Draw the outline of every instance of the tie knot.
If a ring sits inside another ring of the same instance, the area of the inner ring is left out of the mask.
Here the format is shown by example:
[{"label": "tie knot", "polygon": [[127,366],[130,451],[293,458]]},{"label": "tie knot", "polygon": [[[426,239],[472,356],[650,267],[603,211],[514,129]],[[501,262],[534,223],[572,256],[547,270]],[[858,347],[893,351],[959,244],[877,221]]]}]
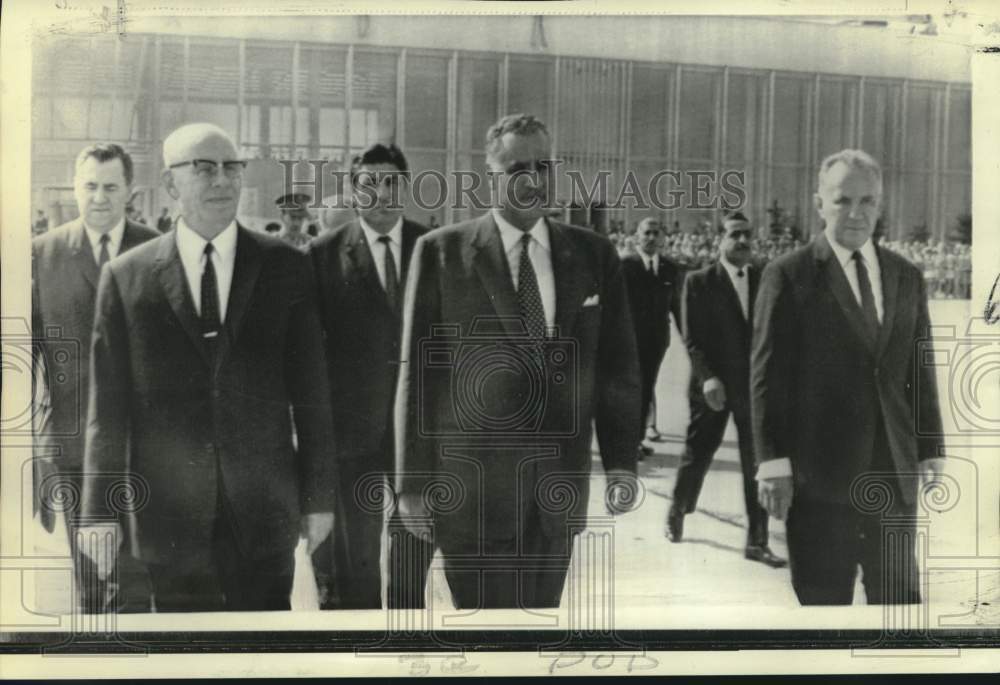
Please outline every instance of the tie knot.
[{"label": "tie knot", "polygon": [[110,237],[108,234],[104,234],[100,236],[99,241],[101,245],[108,245],[110,241]]},{"label": "tie knot", "polygon": [[865,261],[863,256],[859,249],[853,252],[852,259],[856,262],[863,264]]},{"label": "tie knot", "polygon": [[531,241],[532,237],[527,231],[521,236],[520,241],[524,249],[527,249]]},{"label": "tie knot", "polygon": [[742,267],[738,269],[737,273],[737,277],[742,279],[745,275],[744,267],[743,269]]},{"label": "tie knot", "polygon": [[206,258],[210,258],[214,250],[214,248],[211,242],[210,242],[205,245],[204,254]]},{"label": "tie knot", "polygon": [[383,235],[378,238],[378,242],[382,243],[388,246],[391,241],[391,238],[387,235]]}]

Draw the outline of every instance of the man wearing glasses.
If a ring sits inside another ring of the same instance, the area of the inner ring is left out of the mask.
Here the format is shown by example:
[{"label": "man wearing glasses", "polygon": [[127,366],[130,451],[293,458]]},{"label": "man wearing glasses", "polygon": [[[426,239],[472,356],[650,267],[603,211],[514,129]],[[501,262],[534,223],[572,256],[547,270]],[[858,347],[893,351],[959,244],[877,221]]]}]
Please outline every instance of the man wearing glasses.
[{"label": "man wearing glasses", "polygon": [[[235,221],[245,164],[227,133],[210,124],[190,124],[173,131],[164,142],[164,186],[181,208],[176,229],[112,262],[101,274],[95,319],[83,510],[91,523],[113,520],[118,533],[108,545],[93,545],[87,550],[105,575],[123,534],[134,554],[149,567],[155,611],[288,610],[293,574],[293,553],[301,526],[311,551],[331,532],[335,466],[330,449],[333,435],[325,368],[325,360],[310,261],[302,252],[277,239],[245,229]],[[132,497],[105,497],[109,480],[126,481]]]},{"label": "man wearing glasses", "polygon": [[596,427],[607,484],[605,502],[611,514],[627,511],[632,504],[640,423],[640,388],[636,348],[620,260],[610,241],[596,233],[547,219],[551,145],[546,127],[532,115],[514,114],[502,118],[487,131],[487,163],[493,179],[493,209],[481,217],[428,233],[416,241],[406,293],[396,428],[397,485],[402,518],[416,536],[434,536],[444,555],[446,574],[456,608],[539,608],[559,606],[575,535],[585,523],[590,482],[592,422]]}]

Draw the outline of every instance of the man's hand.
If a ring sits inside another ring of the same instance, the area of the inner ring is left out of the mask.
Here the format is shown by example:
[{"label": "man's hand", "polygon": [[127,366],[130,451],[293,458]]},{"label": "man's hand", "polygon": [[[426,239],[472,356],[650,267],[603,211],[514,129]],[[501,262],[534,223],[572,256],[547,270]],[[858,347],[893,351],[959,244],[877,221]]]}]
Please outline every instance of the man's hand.
[{"label": "man's hand", "polygon": [[758,480],[758,498],[761,505],[769,514],[779,520],[784,521],[791,503],[793,494],[793,482],[791,476],[778,476],[780,477]]},{"label": "man's hand", "polygon": [[933,483],[937,482],[945,467],[945,459],[940,457],[927,459],[919,462],[919,467],[921,479],[921,485],[926,488]]},{"label": "man's hand", "polygon": [[703,385],[703,394],[709,407],[714,411],[718,412],[724,409],[726,401],[726,395],[724,385],[718,377],[712,377],[705,381]]},{"label": "man's hand", "polygon": [[117,523],[82,526],[76,529],[78,548],[85,555],[95,564],[97,574],[100,580],[106,579],[111,572],[115,565],[118,550],[123,538],[121,526]]},{"label": "man's hand", "polygon": [[301,523],[301,533],[307,542],[307,552],[310,556],[330,534],[333,528],[334,520],[334,514],[331,512],[319,512],[307,514],[303,517]]},{"label": "man's hand", "polygon": [[639,486],[636,474],[626,469],[610,469],[606,475],[606,484],[605,503],[607,512],[611,515],[624,514],[631,510],[636,504]]},{"label": "man's hand", "polygon": [[431,537],[431,516],[424,503],[422,495],[411,493],[399,495],[399,511],[400,517],[406,528],[411,534],[425,541],[429,541]]}]

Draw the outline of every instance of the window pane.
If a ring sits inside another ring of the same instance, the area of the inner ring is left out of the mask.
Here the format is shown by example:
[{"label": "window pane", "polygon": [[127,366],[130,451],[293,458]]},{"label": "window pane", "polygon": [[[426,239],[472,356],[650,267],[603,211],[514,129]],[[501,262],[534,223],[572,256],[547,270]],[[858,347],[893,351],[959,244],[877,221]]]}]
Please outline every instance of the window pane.
[{"label": "window pane", "polygon": [[772,158],[776,162],[802,162],[804,158],[804,126],[805,98],[807,91],[807,85],[802,79],[788,78],[775,78],[775,84]]},{"label": "window pane", "polygon": [[521,112],[534,115],[551,128],[549,102],[549,96],[552,91],[554,75],[554,62],[550,61],[530,60],[511,58],[509,63],[508,84],[508,97],[507,110],[504,114]]},{"label": "window pane", "polygon": [[445,148],[447,108],[447,71],[448,59],[441,57],[417,55],[408,55],[406,61],[405,108],[406,147]]},{"label": "window pane", "polygon": [[[774,168],[771,174],[771,190],[768,197],[767,208],[772,210],[776,201],[779,209],[786,213],[791,224],[801,229],[805,224],[807,208],[802,205],[802,192],[806,181],[803,169],[793,168]],[[770,226],[773,215],[769,214],[765,223]]]},{"label": "window pane", "polygon": [[458,92],[457,146],[459,150],[483,150],[486,130],[497,120],[498,102],[498,87],[500,63],[495,60],[461,58],[459,63]]},{"label": "window pane", "polygon": [[866,84],[864,88],[862,147],[884,165],[894,158],[894,141],[896,133],[895,119],[896,101],[898,86],[883,84]]},{"label": "window pane", "polygon": [[723,156],[728,160],[735,161],[751,160],[756,158],[756,149],[758,142],[758,132],[762,118],[762,108],[765,102],[765,82],[761,77],[748,74],[730,74],[728,88],[726,120],[726,145]]},{"label": "window pane", "polygon": [[948,137],[947,164],[948,168],[965,171],[970,169],[971,162],[970,151],[971,119],[970,91],[955,90],[951,93],[948,123]]},{"label": "window pane", "polygon": [[[410,186],[411,192],[404,197],[405,214],[424,224],[429,223],[429,215],[433,214],[437,219],[439,223],[444,223],[445,211],[445,205],[447,201],[447,183],[443,184],[445,168],[445,154],[415,152],[407,154],[407,160],[410,166],[412,182]],[[419,192],[425,206],[435,203],[439,205],[432,209],[419,208],[412,197]],[[435,170],[438,174],[433,176],[423,173]]]},{"label": "window pane", "polygon": [[928,88],[913,86],[909,91],[906,114],[906,139],[904,143],[905,157],[906,161],[905,166],[911,168],[929,168],[932,160],[932,91]]},{"label": "window pane", "polygon": [[237,45],[220,42],[218,44],[206,45],[194,44],[190,45],[190,53],[188,77],[188,94],[190,101],[233,102],[239,87],[239,55]]},{"label": "window pane", "polygon": [[856,84],[825,79],[820,81],[818,119],[819,144],[818,151],[820,159],[848,147],[851,136],[851,128],[853,124],[852,108],[856,100]]},{"label": "window pane", "polygon": [[715,106],[717,74],[684,69],[681,76],[680,115],[680,138],[679,143],[680,157],[687,159],[713,159],[713,138],[715,130]]},{"label": "window pane", "polygon": [[673,72],[668,69],[640,66],[633,67],[630,146],[631,154],[635,156],[656,157],[663,157],[667,155],[668,137],[669,94],[673,83]]},{"label": "window pane", "polygon": [[945,229],[946,233],[954,229],[960,217],[971,215],[971,177],[965,174],[947,174],[943,180],[943,196]]},{"label": "window pane", "polygon": [[[354,57],[353,106],[359,110],[366,112],[365,117],[374,117],[370,125],[366,118],[363,128],[364,132],[360,144],[364,146],[377,142],[388,143],[396,141],[396,120],[397,54],[358,51]],[[352,144],[357,140],[352,119]]]},{"label": "window pane", "polygon": [[931,224],[928,210],[929,188],[929,175],[921,173],[904,173],[901,178],[902,208],[901,225],[904,236],[910,233],[918,226],[923,226],[930,230],[932,235],[936,234],[935,227]]}]

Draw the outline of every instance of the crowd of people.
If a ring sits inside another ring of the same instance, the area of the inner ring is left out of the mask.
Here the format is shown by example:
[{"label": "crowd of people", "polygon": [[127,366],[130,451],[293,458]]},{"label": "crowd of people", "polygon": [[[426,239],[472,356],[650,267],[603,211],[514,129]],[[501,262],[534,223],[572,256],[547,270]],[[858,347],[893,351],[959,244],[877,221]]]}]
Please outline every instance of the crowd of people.
[{"label": "crowd of people", "polygon": [[[971,295],[971,245],[932,238],[928,240],[907,239],[879,241],[879,245],[903,256],[924,273],[929,297],[937,299],[969,299]],[[694,231],[677,231],[664,234],[662,254],[688,270],[698,269],[715,262],[724,233],[701,227]],[[804,243],[787,233],[776,237],[758,237],[753,239],[755,253],[761,261],[766,262],[799,248]],[[615,231],[608,235],[622,256],[633,253],[637,250],[635,233],[627,234],[621,231]]]},{"label": "crowd of people", "polygon": [[[614,516],[636,507],[643,434],[650,438],[649,413],[674,318],[692,363],[689,425],[664,535],[679,544],[730,415],[736,421],[748,524],[745,559],[781,569],[790,562],[792,586],[802,604],[850,604],[859,563],[870,602],[920,602],[914,553],[915,487],[906,473],[936,478],[941,427],[933,369],[913,357],[929,322],[919,268],[872,241],[882,195],[881,167],[863,151],[848,149],[824,159],[817,181],[817,209],[826,229],[804,246],[789,237],[761,242],[743,213],[727,215],[721,233],[670,233],[651,217],[641,221],[633,237],[605,236],[549,218],[546,162],[553,155],[548,129],[533,115],[505,115],[487,130],[485,153],[496,179],[490,211],[466,221],[432,230],[405,216],[396,199],[409,182],[408,160],[395,144],[372,144],[351,161],[352,219],[311,239],[308,235],[308,195],[278,197],[283,223],[276,236],[244,227],[236,218],[246,166],[229,132],[205,122],[181,125],[163,141],[163,184],[179,210],[166,233],[150,229],[127,216],[134,167],[127,151],[112,142],[87,146],[77,157],[73,190],[81,217],[33,239],[33,329],[53,330],[82,343],[70,354],[60,340],[44,338],[35,361],[36,483],[40,512],[65,511],[84,611],[220,611],[289,609],[297,542],[304,539],[323,609],[422,609],[430,560],[439,553],[456,609],[559,607],[577,535],[587,518],[595,437],[604,474],[603,507]],[[896,549],[886,550],[878,516],[852,508],[853,483],[874,468],[898,494],[891,513],[909,525]],[[787,519],[788,561],[768,547],[768,517]],[[54,482],[76,492],[71,510],[56,502]],[[111,496],[124,482],[131,495]]]}]

